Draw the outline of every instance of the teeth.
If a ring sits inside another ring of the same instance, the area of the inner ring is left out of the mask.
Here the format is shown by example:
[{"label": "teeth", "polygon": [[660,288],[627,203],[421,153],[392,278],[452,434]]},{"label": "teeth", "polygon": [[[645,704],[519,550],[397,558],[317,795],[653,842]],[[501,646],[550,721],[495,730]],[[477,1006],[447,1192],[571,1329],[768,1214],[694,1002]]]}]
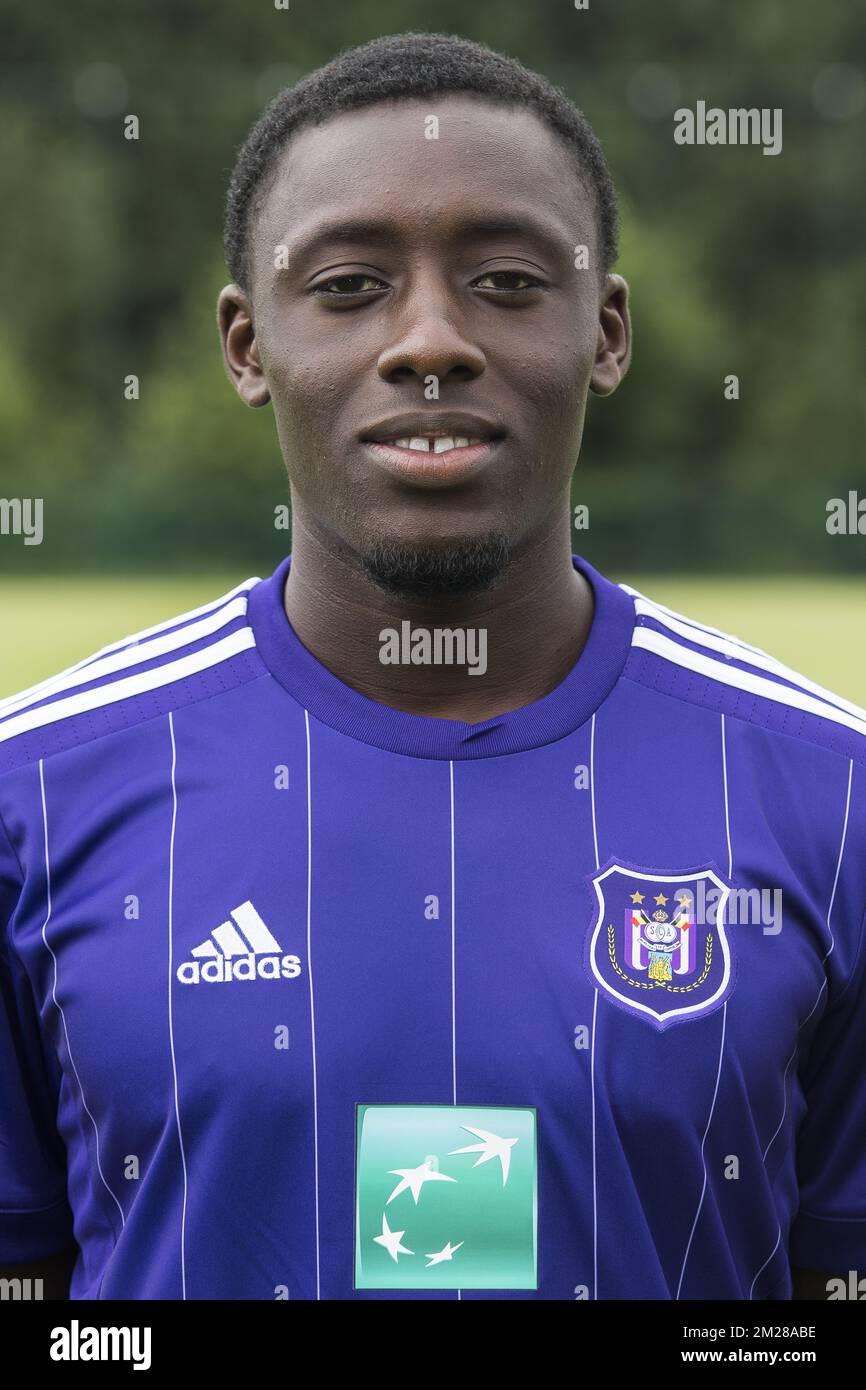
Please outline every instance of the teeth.
[{"label": "teeth", "polygon": [[440,436],[420,437],[406,437],[395,439],[390,442],[397,447],[422,452],[433,452],[437,454],[443,453],[456,448],[465,448],[484,441],[477,438],[467,437],[448,437]]}]

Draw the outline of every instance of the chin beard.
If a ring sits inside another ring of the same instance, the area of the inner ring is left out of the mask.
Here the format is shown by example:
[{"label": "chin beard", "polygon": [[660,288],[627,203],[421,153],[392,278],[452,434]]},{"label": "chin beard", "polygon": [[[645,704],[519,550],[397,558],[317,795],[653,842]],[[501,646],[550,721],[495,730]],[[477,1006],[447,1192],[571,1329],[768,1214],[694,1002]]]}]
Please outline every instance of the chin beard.
[{"label": "chin beard", "polygon": [[377,541],[362,550],[361,559],[365,572],[374,583],[389,594],[403,598],[428,598],[475,595],[491,587],[505,571],[511,559],[510,545],[503,535],[492,532],[482,537],[456,541],[441,547],[424,547],[396,542]]}]

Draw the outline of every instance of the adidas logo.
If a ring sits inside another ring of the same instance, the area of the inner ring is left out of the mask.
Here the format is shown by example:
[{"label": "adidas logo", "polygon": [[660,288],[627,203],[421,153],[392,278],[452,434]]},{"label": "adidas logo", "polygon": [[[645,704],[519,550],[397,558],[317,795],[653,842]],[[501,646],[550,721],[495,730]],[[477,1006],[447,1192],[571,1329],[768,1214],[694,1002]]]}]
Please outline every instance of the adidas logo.
[{"label": "adidas logo", "polygon": [[262,979],[296,978],[301,972],[300,958],[295,955],[284,955],[280,946],[250,901],[246,901],[230,913],[231,921],[224,922],[213,931],[208,939],[191,951],[193,959],[180,964],[175,975],[180,983],[191,984]]}]

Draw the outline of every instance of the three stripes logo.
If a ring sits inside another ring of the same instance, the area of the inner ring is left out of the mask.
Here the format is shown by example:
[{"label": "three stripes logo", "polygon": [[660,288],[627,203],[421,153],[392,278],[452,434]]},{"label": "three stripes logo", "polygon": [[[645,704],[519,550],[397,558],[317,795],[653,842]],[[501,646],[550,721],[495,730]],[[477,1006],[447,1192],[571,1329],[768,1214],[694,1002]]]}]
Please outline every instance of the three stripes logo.
[{"label": "three stripes logo", "polygon": [[191,950],[192,959],[181,964],[175,973],[181,984],[209,983],[266,979],[295,978],[302,972],[299,956],[283,954],[281,947],[251,902],[246,901],[230,913],[230,919],[218,926],[203,943]]}]

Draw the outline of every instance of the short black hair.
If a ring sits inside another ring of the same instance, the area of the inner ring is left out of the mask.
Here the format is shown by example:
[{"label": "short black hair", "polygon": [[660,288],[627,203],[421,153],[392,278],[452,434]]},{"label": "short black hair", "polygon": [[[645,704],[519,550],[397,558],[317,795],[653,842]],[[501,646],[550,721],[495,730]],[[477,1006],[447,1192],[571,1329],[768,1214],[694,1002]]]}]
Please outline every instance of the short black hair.
[{"label": "short black hair", "polygon": [[512,58],[455,35],[411,32],[378,38],[348,50],[276,96],[251,129],[238,154],[227,194],[224,228],[224,254],[233,280],[248,292],[252,286],[250,236],[252,224],[272,185],[279,155],[294,134],[338,114],[367,107],[382,101],[469,92],[501,105],[526,107],[535,112],[571,151],[580,178],[588,176],[595,195],[602,266],[606,273],[616,261],[618,246],[618,216],[615,190],[601,146],[585,116],[562,91]]}]

